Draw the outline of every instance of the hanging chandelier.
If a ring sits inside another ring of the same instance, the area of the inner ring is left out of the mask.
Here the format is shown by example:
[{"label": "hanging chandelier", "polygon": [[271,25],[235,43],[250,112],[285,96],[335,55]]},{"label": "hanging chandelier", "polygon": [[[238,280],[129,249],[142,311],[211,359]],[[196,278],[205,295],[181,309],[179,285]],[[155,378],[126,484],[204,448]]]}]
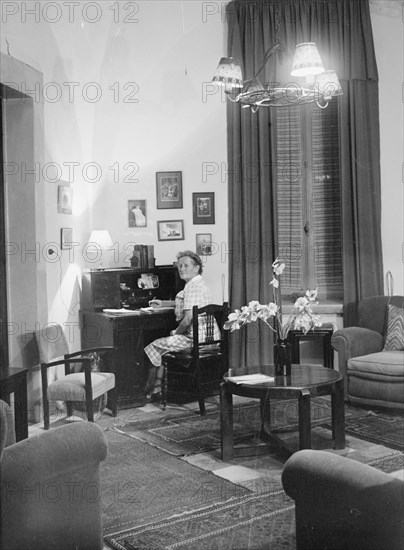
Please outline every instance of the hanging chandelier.
[{"label": "hanging chandelier", "polygon": [[[286,61],[290,62],[290,52],[277,40],[274,45],[265,54],[262,64],[251,79],[244,81],[240,61],[232,57],[222,58],[219,63],[212,81],[224,86],[224,90],[231,101],[239,103],[244,107],[250,107],[254,113],[261,107],[274,107],[300,105],[314,102],[321,108],[326,108],[333,97],[342,95],[342,89],[335,70],[325,70],[315,43],[309,42],[298,44],[295,50],[290,75],[294,77],[303,78],[303,83],[293,82],[283,85],[276,82],[276,70],[278,66],[284,65]],[[269,70],[270,81],[262,84],[258,76],[268,62],[270,63]]]}]

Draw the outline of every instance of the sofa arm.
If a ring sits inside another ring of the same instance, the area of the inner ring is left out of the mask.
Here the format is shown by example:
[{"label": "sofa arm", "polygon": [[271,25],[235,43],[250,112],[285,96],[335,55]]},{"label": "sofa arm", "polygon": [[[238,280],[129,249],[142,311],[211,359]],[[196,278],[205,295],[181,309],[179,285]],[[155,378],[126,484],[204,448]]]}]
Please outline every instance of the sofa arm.
[{"label": "sofa arm", "polygon": [[349,358],[375,353],[381,351],[383,346],[383,338],[381,334],[375,331],[366,328],[356,327],[348,327],[336,331],[332,336],[331,341],[332,346],[338,353],[338,370],[343,376],[345,381],[347,374],[347,362]]},{"label": "sofa arm", "polygon": [[19,442],[4,449],[1,465],[1,522],[3,547],[9,549],[26,548],[32,550],[75,549],[102,548],[102,518],[100,474],[100,462],[106,458],[107,448],[105,436],[100,427],[92,423],[82,422],[55,428]]},{"label": "sofa arm", "polygon": [[282,481],[285,492],[296,501],[296,536],[298,549],[324,548],[341,549],[393,550],[402,548],[404,533],[404,503],[403,499],[404,483],[400,480],[369,466],[348,458],[324,451],[302,450],[291,456],[285,464],[282,474]]}]

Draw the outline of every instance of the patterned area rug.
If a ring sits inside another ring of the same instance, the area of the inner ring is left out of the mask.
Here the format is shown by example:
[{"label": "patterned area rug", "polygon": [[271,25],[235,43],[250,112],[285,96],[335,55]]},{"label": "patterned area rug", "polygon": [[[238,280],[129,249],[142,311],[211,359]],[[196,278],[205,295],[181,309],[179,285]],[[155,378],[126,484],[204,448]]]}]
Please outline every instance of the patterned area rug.
[{"label": "patterned area rug", "polygon": [[159,520],[173,515],[219,503],[228,499],[249,494],[249,490],[216,476],[210,472],[202,470],[145,443],[113,431],[105,431],[108,444],[108,455],[106,460],[101,463],[101,473],[103,497],[103,511],[104,533],[108,534],[147,522]]},{"label": "patterned area rug", "polygon": [[[238,464],[256,472],[260,477],[251,481],[232,483],[208,470],[192,465],[195,455],[185,457],[185,450],[177,457],[139,439],[140,430],[129,433],[106,432],[109,445],[109,456],[102,466],[105,544],[109,547],[121,550],[147,549],[152,550],[176,549],[191,550],[262,550],[270,548],[290,550],[295,548],[294,502],[282,491],[280,476],[283,465],[282,461],[274,455],[239,459]],[[353,437],[347,437],[347,457],[366,463],[385,472],[392,472],[404,468],[404,454],[400,451],[361,441]],[[330,431],[322,425],[312,428],[315,438],[330,438]],[[374,414],[361,410],[361,423],[374,418]],[[218,451],[214,451],[197,456],[216,456]],[[184,437],[183,445],[189,450],[188,438]],[[252,421],[248,407],[243,413]],[[199,415],[192,415],[193,421],[200,420]],[[297,435],[291,432],[287,436],[293,439]],[[177,420],[184,420],[191,415],[187,414]],[[178,439],[175,444],[180,451],[180,444]],[[168,426],[174,424],[171,417]],[[194,433],[200,428],[194,425]],[[320,404],[327,408],[327,403]]]},{"label": "patterned area rug", "polygon": [[[205,416],[189,412],[179,416],[166,416],[162,418],[145,421],[133,422],[128,422],[118,428],[123,432],[127,433],[176,456],[181,456],[211,451],[220,447],[220,409],[207,412]],[[255,400],[248,403],[234,406],[233,424],[236,444],[259,433],[260,417],[259,401]],[[298,406],[297,400],[280,400],[271,402],[271,424],[273,431],[288,432],[297,430]],[[318,397],[311,400],[311,418],[313,427],[330,422],[331,416],[331,407],[329,398]],[[365,415],[366,411],[357,412],[353,409],[346,411],[346,416],[350,417],[356,414]]]},{"label": "patterned area rug", "polygon": [[[198,510],[137,525],[124,531],[107,536],[103,539],[112,548],[122,550],[172,550],[176,549],[191,550],[263,550],[273,549],[280,550],[292,550],[296,549],[295,530],[294,503],[281,489],[274,488],[274,490],[232,498],[216,504],[212,504]],[[370,465],[388,473],[404,466],[404,456],[395,450],[389,455],[368,461]]]},{"label": "patterned area rug", "polygon": [[386,446],[404,452],[404,416],[391,415],[382,413],[378,414],[372,413],[363,418],[359,419],[350,419],[346,420],[346,433],[363,440],[373,442],[377,444]]},{"label": "patterned area rug", "polygon": [[295,536],[294,503],[282,490],[274,493],[253,494],[211,506],[202,510],[166,520],[133,528],[123,533],[104,538],[106,542],[113,548],[124,550],[144,549],[151,550],[175,549],[196,550],[246,550],[261,550],[271,548],[290,550],[295,549]]}]

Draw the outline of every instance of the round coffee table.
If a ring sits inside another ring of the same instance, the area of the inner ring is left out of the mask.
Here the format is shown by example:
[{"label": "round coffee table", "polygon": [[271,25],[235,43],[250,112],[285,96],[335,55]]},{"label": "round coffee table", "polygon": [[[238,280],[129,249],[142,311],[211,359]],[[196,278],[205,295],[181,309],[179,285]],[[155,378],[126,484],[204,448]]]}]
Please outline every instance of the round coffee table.
[{"label": "round coffee table", "polygon": [[311,431],[310,398],[314,396],[331,395],[331,406],[332,436],[335,449],[343,449],[345,444],[344,389],[343,378],[339,372],[317,365],[303,365],[292,365],[291,376],[287,377],[275,377],[273,365],[262,366],[249,370],[248,376],[254,373],[267,376],[261,380],[258,376],[255,381],[244,377],[245,372],[239,371],[231,376],[226,372],[220,388],[221,418],[221,456],[224,461],[230,460],[235,456],[247,456],[261,451],[262,446],[234,448],[233,433],[233,394],[241,396],[260,399],[261,423],[260,438],[267,443],[272,443],[281,447],[290,455],[293,451],[289,449],[281,438],[271,431],[270,420],[270,399],[298,399],[298,413],[299,449],[311,449]]}]

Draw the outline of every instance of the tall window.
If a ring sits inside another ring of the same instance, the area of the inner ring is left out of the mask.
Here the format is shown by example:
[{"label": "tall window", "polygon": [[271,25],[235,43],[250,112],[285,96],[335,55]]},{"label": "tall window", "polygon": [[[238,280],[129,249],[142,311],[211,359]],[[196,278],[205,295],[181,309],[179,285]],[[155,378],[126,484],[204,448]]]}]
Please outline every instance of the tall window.
[{"label": "tall window", "polygon": [[281,292],[285,295],[317,287],[319,292],[318,296],[323,299],[342,299],[343,292],[342,273],[342,254],[340,182],[339,165],[338,106],[337,101],[332,100],[326,109],[321,109],[315,104],[277,108],[275,114],[275,150],[276,168],[275,172],[277,208],[278,244],[279,255],[286,263],[288,267],[282,278],[283,287]]}]

